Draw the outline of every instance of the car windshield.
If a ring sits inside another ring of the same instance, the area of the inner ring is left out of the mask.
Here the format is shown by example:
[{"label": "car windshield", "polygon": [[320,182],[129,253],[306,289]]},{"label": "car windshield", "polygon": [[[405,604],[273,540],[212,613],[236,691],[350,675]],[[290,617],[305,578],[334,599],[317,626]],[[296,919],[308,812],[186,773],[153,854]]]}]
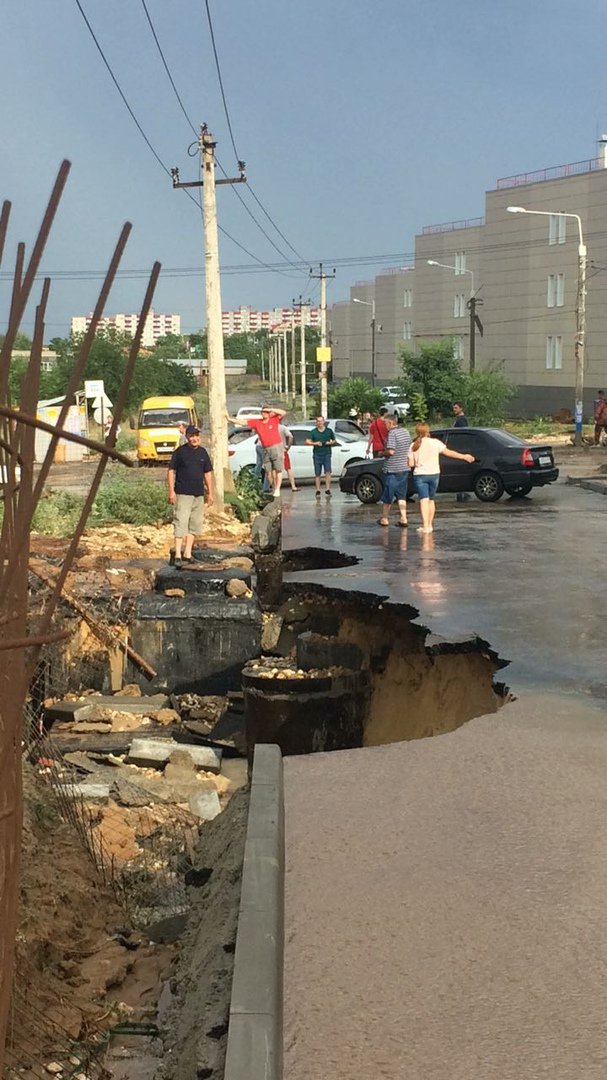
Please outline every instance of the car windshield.
[{"label": "car windshield", "polygon": [[168,408],[164,409],[156,409],[142,410],[139,415],[139,428],[165,427],[176,427],[181,423],[189,424],[190,420],[189,411],[184,408]]}]

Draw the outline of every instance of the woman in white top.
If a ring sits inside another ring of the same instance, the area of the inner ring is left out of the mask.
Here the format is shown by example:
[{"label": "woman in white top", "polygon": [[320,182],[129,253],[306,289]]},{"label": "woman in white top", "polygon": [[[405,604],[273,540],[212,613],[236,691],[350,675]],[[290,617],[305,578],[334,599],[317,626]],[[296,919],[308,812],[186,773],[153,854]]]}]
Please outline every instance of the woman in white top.
[{"label": "woman in white top", "polygon": [[441,440],[431,437],[429,426],[424,423],[416,424],[417,439],[413,442],[409,455],[409,466],[413,469],[415,485],[419,500],[422,524],[418,531],[430,534],[433,530],[433,523],[435,512],[435,497],[440,477],[440,454],[471,463],[476,459],[470,454],[462,454],[448,448]]}]

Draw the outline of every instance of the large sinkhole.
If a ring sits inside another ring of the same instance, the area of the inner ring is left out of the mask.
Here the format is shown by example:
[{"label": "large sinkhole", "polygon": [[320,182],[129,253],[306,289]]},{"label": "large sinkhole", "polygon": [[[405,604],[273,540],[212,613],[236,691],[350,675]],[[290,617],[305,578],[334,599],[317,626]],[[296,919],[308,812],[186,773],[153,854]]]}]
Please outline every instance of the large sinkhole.
[{"label": "large sinkhole", "polygon": [[414,622],[418,611],[406,605],[390,604],[386,598],[302,583],[288,586],[280,606],[266,617],[264,633],[267,654],[246,664],[243,674],[247,740],[250,750],[256,742],[277,742],[286,755],[376,745],[431,736],[451,731],[476,716],[495,712],[505,700],[507,690],[493,678],[504,665],[487,643],[474,635],[455,641],[443,640]]}]

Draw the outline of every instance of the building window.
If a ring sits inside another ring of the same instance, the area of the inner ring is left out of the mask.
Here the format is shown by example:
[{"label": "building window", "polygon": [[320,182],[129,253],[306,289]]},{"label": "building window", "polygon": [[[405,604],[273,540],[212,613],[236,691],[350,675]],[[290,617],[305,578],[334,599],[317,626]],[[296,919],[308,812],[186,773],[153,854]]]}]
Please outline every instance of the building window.
[{"label": "building window", "polygon": [[546,337],[546,368],[550,370],[562,370],[562,336],[551,336]]},{"label": "building window", "polygon": [[413,335],[412,332],[412,322],[408,321],[404,323],[403,334],[403,340],[411,340]]},{"label": "building window", "polygon": [[547,292],[547,306],[550,308],[564,306],[564,273],[558,274],[552,274],[548,275]]},{"label": "building window", "polygon": [[461,361],[464,359],[464,339],[460,336],[456,336],[453,340],[453,355],[456,360]]},{"label": "building window", "polygon": [[466,272],[466,252],[456,252],[455,255],[454,266],[456,275],[460,275]]},{"label": "building window", "polygon": [[567,219],[563,216],[556,214],[550,214],[549,221],[549,244],[551,245],[564,243],[566,239],[566,223]]},{"label": "building window", "polygon": [[454,306],[453,313],[456,318],[465,316],[466,310],[466,299],[465,294],[455,294],[454,299]]},{"label": "building window", "polygon": [[404,292],[404,302],[403,306],[406,308],[410,308],[412,305],[412,290],[407,288]]}]

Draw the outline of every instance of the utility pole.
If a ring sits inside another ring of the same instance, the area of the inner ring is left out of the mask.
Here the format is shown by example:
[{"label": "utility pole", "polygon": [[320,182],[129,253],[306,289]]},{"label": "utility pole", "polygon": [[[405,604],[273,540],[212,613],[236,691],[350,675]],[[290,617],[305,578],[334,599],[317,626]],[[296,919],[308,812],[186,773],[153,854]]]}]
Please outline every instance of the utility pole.
[{"label": "utility pole", "polygon": [[277,334],[276,340],[277,350],[277,370],[278,374],[277,383],[277,393],[282,396],[283,376],[282,351],[281,346],[281,335]]},{"label": "utility pole", "polygon": [[208,373],[210,446],[215,480],[217,507],[222,510],[224,501],[224,476],[228,466],[227,411],[223,336],[221,306],[221,292],[216,201],[215,188],[217,184],[245,183],[244,162],[239,162],[240,177],[215,180],[215,142],[205,123],[201,127],[198,147],[201,157],[202,181],[180,182],[178,168],[170,169],[174,188],[203,187],[203,201],[206,311],[207,318]]},{"label": "utility pole", "polygon": [[287,403],[289,392],[289,366],[287,340],[287,330],[283,327],[282,333],[283,351],[284,375],[285,403]]},{"label": "utility pole", "polygon": [[297,303],[293,298],[293,306],[299,308],[300,314],[300,329],[301,333],[300,340],[300,368],[301,390],[301,406],[303,419],[307,420],[307,389],[306,366],[305,339],[305,307],[311,304],[310,300],[303,302],[301,293]]},{"label": "utility pole", "polygon": [[[321,329],[321,347],[325,347],[327,343],[326,322],[326,284],[328,279],[335,279],[336,273],[334,268],[332,274],[328,275],[323,271],[322,262],[319,265],[319,274],[314,274],[310,269],[310,277],[320,279],[320,307]],[[327,380],[327,364],[323,362],[320,369],[321,409],[322,415],[327,419],[328,405]]]},{"label": "utility pole", "polygon": [[293,408],[295,407],[296,391],[296,370],[295,347],[295,312],[293,308],[291,319],[291,381],[293,404]]},{"label": "utility pole", "polygon": [[477,328],[482,338],[483,334],[483,325],[479,317],[476,312],[476,307],[483,304],[483,300],[477,297],[474,291],[467,302],[467,306],[469,310],[469,340],[469,368],[470,372],[475,371],[475,337]]}]

